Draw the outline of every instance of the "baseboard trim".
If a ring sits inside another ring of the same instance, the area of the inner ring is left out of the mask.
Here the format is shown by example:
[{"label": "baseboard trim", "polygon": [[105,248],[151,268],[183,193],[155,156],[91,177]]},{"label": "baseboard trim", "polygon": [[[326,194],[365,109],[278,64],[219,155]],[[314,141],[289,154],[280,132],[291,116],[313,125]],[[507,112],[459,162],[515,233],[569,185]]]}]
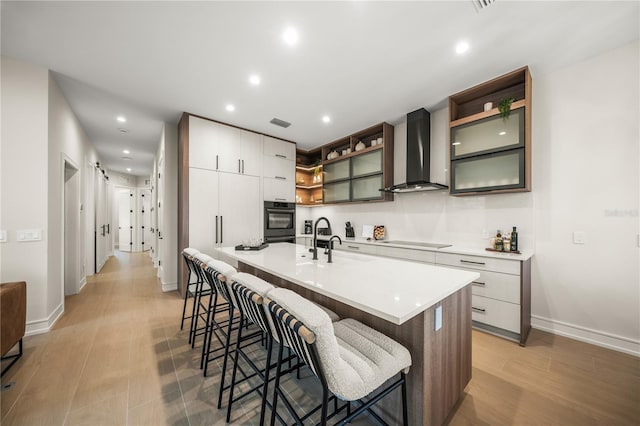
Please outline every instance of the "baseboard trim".
[{"label": "baseboard trim", "polygon": [[592,344],[621,352],[636,356],[640,356],[640,341],[580,326],[546,318],[540,316],[532,315],[532,319],[531,324],[533,328]]},{"label": "baseboard trim", "polygon": [[162,282],[162,290],[163,292],[176,291],[177,289],[177,282],[173,282],[167,283]]},{"label": "baseboard trim", "polygon": [[80,282],[79,291],[79,293],[83,289],[87,282],[86,276],[85,277],[84,276]]},{"label": "baseboard trim", "polygon": [[26,323],[26,329],[25,336],[35,335],[44,333],[49,332],[51,328],[57,321],[64,312],[64,306],[62,302],[54,310],[46,319],[34,320]]}]

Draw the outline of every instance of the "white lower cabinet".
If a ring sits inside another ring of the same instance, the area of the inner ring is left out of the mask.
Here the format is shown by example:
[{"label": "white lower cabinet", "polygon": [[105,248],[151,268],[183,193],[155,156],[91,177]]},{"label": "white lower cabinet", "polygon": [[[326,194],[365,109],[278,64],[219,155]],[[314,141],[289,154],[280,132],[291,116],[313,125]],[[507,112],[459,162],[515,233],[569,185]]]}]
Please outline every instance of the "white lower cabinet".
[{"label": "white lower cabinet", "polygon": [[518,334],[520,334],[520,304],[512,303],[481,296],[473,294],[472,297],[472,320],[478,323],[486,324]]},{"label": "white lower cabinet", "polygon": [[260,200],[259,178],[255,176],[240,175],[195,168],[190,168],[189,173],[189,246],[197,249],[206,254],[212,255],[215,247],[238,245],[244,240],[261,236],[260,215],[262,211]]},{"label": "white lower cabinet", "polygon": [[474,271],[480,273],[480,277],[472,283],[472,318],[474,327],[518,341],[524,346],[530,330],[530,260],[525,261],[449,253],[436,253],[436,264]]}]

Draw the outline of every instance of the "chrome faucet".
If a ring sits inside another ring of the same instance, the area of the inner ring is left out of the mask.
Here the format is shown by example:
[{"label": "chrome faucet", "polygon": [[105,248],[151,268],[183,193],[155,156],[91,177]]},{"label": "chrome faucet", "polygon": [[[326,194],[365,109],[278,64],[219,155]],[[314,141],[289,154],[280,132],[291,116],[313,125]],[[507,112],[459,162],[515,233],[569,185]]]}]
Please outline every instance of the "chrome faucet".
[{"label": "chrome faucet", "polygon": [[319,222],[323,220],[326,222],[328,228],[330,229],[331,227],[329,220],[325,217],[321,217],[316,220],[314,224],[313,243],[313,260],[317,260],[318,259],[317,254],[317,227]]},{"label": "chrome faucet", "polygon": [[342,245],[342,241],[340,237],[337,235],[335,235],[331,237],[328,244],[328,263],[332,263],[332,256],[333,244],[333,240],[337,238],[340,244],[341,245]]}]

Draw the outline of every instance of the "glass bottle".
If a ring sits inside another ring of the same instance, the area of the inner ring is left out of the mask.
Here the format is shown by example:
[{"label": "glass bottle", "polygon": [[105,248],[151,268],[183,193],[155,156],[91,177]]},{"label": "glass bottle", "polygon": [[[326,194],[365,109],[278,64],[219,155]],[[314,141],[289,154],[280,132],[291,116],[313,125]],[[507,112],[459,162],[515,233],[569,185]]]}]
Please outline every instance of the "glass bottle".
[{"label": "glass bottle", "polygon": [[511,245],[510,247],[511,251],[518,251],[518,235],[515,225],[511,233]]},{"label": "glass bottle", "polygon": [[499,251],[502,251],[503,249],[503,242],[501,232],[500,230],[497,230],[496,239],[496,245],[495,249]]}]

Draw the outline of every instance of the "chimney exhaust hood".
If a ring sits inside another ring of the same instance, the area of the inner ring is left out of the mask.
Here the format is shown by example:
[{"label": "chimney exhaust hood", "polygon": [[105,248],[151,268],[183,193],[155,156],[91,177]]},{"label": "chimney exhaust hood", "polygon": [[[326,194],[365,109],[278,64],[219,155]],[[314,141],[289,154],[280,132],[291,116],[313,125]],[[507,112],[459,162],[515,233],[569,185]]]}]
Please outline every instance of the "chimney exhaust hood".
[{"label": "chimney exhaust hood", "polygon": [[396,193],[402,193],[448,189],[448,186],[436,183],[430,182],[430,113],[423,108],[407,114],[407,132],[406,173],[406,182],[382,189],[381,191]]}]

